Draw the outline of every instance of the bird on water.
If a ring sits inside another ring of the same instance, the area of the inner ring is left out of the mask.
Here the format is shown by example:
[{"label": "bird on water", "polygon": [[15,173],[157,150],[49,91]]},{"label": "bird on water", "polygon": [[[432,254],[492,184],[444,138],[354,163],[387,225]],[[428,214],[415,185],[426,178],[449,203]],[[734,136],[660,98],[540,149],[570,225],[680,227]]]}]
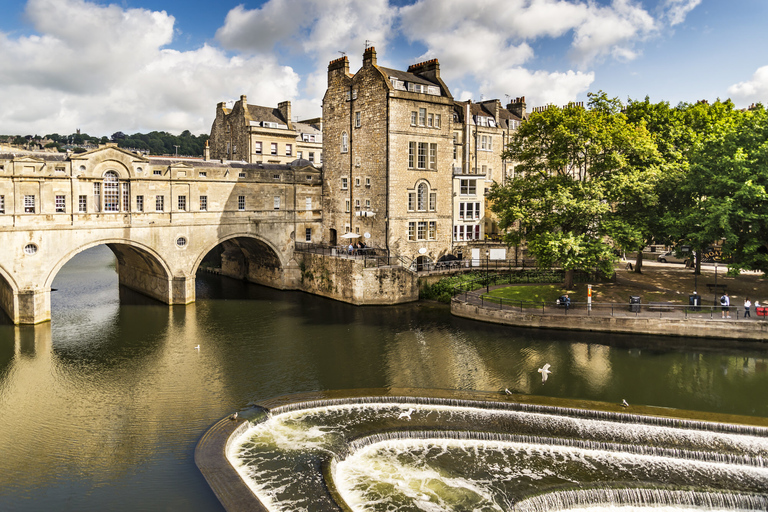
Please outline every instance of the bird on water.
[{"label": "bird on water", "polygon": [[238,416],[238,412],[234,412],[230,417],[230,420],[235,421],[233,420],[237,420]]},{"label": "bird on water", "polygon": [[548,378],[548,375],[552,372],[549,369],[551,365],[548,363],[543,366],[543,367],[538,369],[538,372],[541,373],[542,377],[542,383],[546,382]]}]

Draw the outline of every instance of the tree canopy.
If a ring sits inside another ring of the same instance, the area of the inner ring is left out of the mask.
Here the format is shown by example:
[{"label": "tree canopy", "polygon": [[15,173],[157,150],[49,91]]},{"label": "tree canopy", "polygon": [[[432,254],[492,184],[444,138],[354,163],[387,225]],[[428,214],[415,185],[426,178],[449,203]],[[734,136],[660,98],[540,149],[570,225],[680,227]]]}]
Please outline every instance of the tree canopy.
[{"label": "tree canopy", "polygon": [[503,157],[514,162],[514,175],[503,185],[494,185],[490,192],[491,209],[498,217],[508,243],[516,244],[524,240],[540,265],[548,266],[557,263],[566,270],[566,287],[572,286],[573,271],[579,269],[598,269],[609,274],[613,272],[614,240],[622,240],[628,244],[645,237],[645,227],[633,215],[654,201],[654,195],[649,192],[657,181],[661,159],[649,133],[644,126],[631,124],[620,110],[620,103],[602,93],[590,95],[589,109],[576,103],[560,108],[552,106],[535,114],[514,133]]},{"label": "tree canopy", "polygon": [[732,257],[731,270],[747,269],[768,271],[768,114],[761,104],[740,111],[729,101],[685,103],[672,107],[667,102],[630,101],[625,105],[601,92],[589,95],[588,109],[576,104],[561,108],[551,107],[531,115],[514,135],[503,157],[515,163],[514,176],[504,185],[493,186],[489,199],[510,244],[526,241],[529,250],[541,265],[559,264],[565,269],[611,269],[611,246],[638,252],[651,242],[690,248],[697,253],[697,272],[703,249],[721,243],[724,256]]}]

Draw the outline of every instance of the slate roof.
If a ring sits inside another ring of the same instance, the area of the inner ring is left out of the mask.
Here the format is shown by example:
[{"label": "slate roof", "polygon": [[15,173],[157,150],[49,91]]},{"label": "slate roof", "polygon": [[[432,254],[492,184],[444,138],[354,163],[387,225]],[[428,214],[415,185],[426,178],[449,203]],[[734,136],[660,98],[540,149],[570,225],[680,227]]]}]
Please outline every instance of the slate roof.
[{"label": "slate roof", "polygon": [[247,104],[248,113],[254,121],[273,122],[287,125],[289,120],[284,119],[278,108]]},{"label": "slate roof", "polygon": [[435,86],[440,87],[440,83],[432,82],[424,78],[412,73],[405,71],[396,70],[389,68],[378,66],[379,69],[385,73],[389,77],[394,77],[407,82],[422,84],[430,86]]}]

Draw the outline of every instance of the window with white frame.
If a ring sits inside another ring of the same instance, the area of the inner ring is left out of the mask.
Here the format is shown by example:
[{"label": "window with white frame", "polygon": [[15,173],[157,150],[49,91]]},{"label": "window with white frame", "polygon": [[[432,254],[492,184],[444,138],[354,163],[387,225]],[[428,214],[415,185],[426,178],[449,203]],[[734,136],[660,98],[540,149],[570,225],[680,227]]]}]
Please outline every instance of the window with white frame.
[{"label": "window with white frame", "polygon": [[281,197],[279,196],[274,196],[273,201],[273,206],[275,210],[279,210],[281,206]]},{"label": "window with white frame", "polygon": [[130,183],[126,182],[121,182],[122,198],[122,211],[130,211]]},{"label": "window with white frame", "polygon": [[178,198],[178,210],[181,211],[186,211],[187,207],[186,195],[179,195]]},{"label": "window with white frame", "polygon": [[207,195],[201,195],[199,198],[200,210],[203,211],[207,211],[208,207],[207,202]]},{"label": "window with white frame", "polygon": [[98,213],[101,209],[101,183],[95,181],[93,190],[94,200],[94,210]]},{"label": "window with white frame", "polygon": [[347,190],[348,188],[348,178],[346,177],[342,177],[341,180],[341,189],[343,190]]},{"label": "window with white frame", "polygon": [[427,221],[418,221],[417,224],[417,240],[425,240],[427,236]]},{"label": "window with white frame", "polygon": [[348,135],[346,131],[342,133],[341,144],[341,153],[347,153],[348,151]]},{"label": "window with white frame", "polygon": [[436,114],[435,117],[435,123],[434,127],[436,128],[440,128],[441,126],[441,114]]},{"label": "window with white frame", "polygon": [[198,174],[199,177],[202,178],[207,177],[207,171],[199,171]]},{"label": "window with white frame", "polygon": [[246,172],[239,172],[238,176],[240,177],[238,178],[246,178]]},{"label": "window with white frame", "polygon": [[306,211],[311,211],[312,209],[312,198],[310,197],[306,197],[305,200],[305,207]]},{"label": "window with white frame", "polygon": [[285,152],[286,156],[292,156],[292,144],[286,144],[286,148]]},{"label": "window with white frame", "polygon": [[356,111],[354,115],[355,120],[354,122],[355,124],[353,125],[357,128],[359,128],[361,125],[361,113],[360,111]]},{"label": "window with white frame", "polygon": [[[137,195],[136,198],[136,208],[137,212],[143,212],[144,210],[144,196],[142,195]],[[84,205],[84,200],[83,203]]]},{"label": "window with white frame", "polygon": [[87,196],[85,195],[79,195],[78,198],[78,211],[81,213],[86,213],[87,211]]},{"label": "window with white frame", "polygon": [[437,225],[436,221],[429,221],[428,226],[428,239],[431,240],[436,240]]},{"label": "window with white frame", "polygon": [[156,212],[160,212],[164,211],[164,196],[162,195],[157,195],[156,198]]},{"label": "window with white frame", "polygon": [[454,241],[464,241],[475,240],[480,239],[480,224],[464,224],[462,225],[454,225]]},{"label": "window with white frame", "polygon": [[419,108],[418,115],[418,125],[421,126],[425,126],[426,120],[426,109],[424,108]]},{"label": "window with white frame", "polygon": [[0,195],[0,214],[4,214],[5,212],[5,197],[4,195]]},{"label": "window with white frame", "polygon": [[244,211],[245,209],[246,204],[245,203],[245,196],[238,196],[238,211]]},{"label": "window with white frame", "polygon": [[427,117],[427,126],[429,127],[433,127],[434,123],[434,114],[430,113],[429,113]]},{"label": "window with white frame", "polygon": [[349,199],[345,199],[345,212],[350,212],[350,205],[351,203]]},{"label": "window with white frame", "polygon": [[35,195],[24,195],[24,209],[25,213],[36,213],[36,202]]},{"label": "window with white frame", "polygon": [[371,179],[370,177],[366,177],[365,180],[365,186],[369,188],[371,185]]},{"label": "window with white frame", "polygon": [[437,155],[437,143],[429,143],[429,163],[428,167],[431,171],[436,169]]},{"label": "window with white frame", "polygon": [[355,187],[359,187],[361,183],[360,177],[355,177],[354,181],[355,185]]},{"label": "window with white frame", "polygon": [[480,202],[459,202],[459,218],[467,220],[478,219],[480,218]]},{"label": "window with white frame", "polygon": [[416,231],[416,223],[414,222],[409,222],[408,225],[408,231],[407,235],[408,237],[408,241],[415,241]]},{"label": "window with white frame", "polygon": [[310,228],[305,228],[305,241],[307,242],[311,242],[312,240],[312,229]]},{"label": "window with white frame", "polygon": [[409,192],[408,195],[408,211],[413,211],[415,210],[416,200],[416,193],[414,192]]},{"label": "window with white frame", "polygon": [[119,183],[118,174],[114,171],[107,171],[104,175],[103,181],[104,193],[104,212],[116,212],[120,211]]},{"label": "window with white frame", "polygon": [[303,157],[303,152],[301,151],[297,151],[297,157],[298,159],[302,159]]},{"label": "window with white frame", "polygon": [[415,168],[416,145],[416,142],[411,141],[409,143],[408,164],[408,168],[412,169]]},{"label": "window with white frame", "polygon": [[429,211],[435,211],[436,209],[436,192],[430,192],[429,197]]},{"label": "window with white frame", "polygon": [[427,207],[428,189],[427,185],[424,183],[420,183],[417,188],[417,207],[418,211],[426,211]]},{"label": "window with white frame", "polygon": [[366,209],[370,209],[371,207],[371,200],[369,199],[365,199],[365,205]]},{"label": "window with white frame", "polygon": [[315,157],[315,153],[313,152],[309,152],[308,155],[308,160],[310,163],[314,163]]},{"label": "window with white frame", "polygon": [[55,212],[58,213],[66,213],[66,209],[65,196],[63,195],[56,195],[55,198]]},{"label": "window with white frame", "polygon": [[461,179],[460,182],[460,195],[476,195],[476,180],[472,179]]},{"label": "window with white frame", "polygon": [[254,153],[257,154],[262,154],[262,143],[261,141],[257,141],[255,142],[254,143]]},{"label": "window with white frame", "polygon": [[426,168],[426,160],[428,148],[428,143],[418,142],[417,168],[422,169]]},{"label": "window with white frame", "polygon": [[412,111],[411,114],[411,123],[410,121],[411,126],[416,126],[417,124],[417,120],[418,114],[416,111]]},{"label": "window with white frame", "polygon": [[276,143],[271,143],[271,155],[277,155],[278,153],[278,144]]}]

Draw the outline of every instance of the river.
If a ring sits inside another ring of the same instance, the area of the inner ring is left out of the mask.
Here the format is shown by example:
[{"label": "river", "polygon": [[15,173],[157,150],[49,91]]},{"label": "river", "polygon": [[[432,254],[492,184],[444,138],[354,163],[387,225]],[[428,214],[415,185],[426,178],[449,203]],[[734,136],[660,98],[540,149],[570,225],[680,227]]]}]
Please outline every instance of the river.
[{"label": "river", "polygon": [[[62,269],[53,284],[51,323],[16,328],[5,318],[0,325],[0,511],[66,510],[71,511],[158,510],[223,511],[193,461],[197,439],[217,420],[256,401],[290,393],[367,388],[402,388],[497,391],[507,388],[516,393],[617,403],[624,399],[633,404],[763,417],[768,417],[768,351],[761,345],[684,339],[528,330],[490,325],[452,317],[446,305],[419,303],[389,307],[357,307],[298,292],[283,292],[207,274],[197,276],[197,303],[169,308],[118,286],[112,253],[104,246],[82,252]],[[552,374],[544,384],[536,368],[551,363]]]}]

